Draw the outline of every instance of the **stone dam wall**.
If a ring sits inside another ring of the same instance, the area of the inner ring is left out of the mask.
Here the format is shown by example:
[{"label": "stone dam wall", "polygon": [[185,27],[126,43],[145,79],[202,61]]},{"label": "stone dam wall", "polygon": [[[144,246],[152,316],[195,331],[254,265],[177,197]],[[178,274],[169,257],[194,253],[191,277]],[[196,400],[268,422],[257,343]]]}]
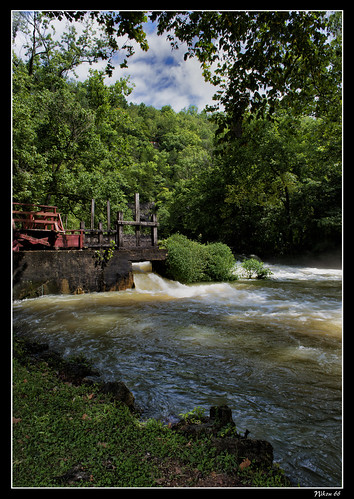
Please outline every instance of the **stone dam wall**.
[{"label": "stone dam wall", "polygon": [[112,257],[106,261],[100,260],[97,256],[96,250],[90,249],[79,250],[35,251],[26,251],[13,253],[13,300],[31,298],[49,294],[77,294],[91,292],[114,291],[120,291],[134,287],[134,282],[132,266],[132,262],[147,261],[163,262],[166,258],[166,251],[154,247],[150,248],[142,248],[115,250]]}]

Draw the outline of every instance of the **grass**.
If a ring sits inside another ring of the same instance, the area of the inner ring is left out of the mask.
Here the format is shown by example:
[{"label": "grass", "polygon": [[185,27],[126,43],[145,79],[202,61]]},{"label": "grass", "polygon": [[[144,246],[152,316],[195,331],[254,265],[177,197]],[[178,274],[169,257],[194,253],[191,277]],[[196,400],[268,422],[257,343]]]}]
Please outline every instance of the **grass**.
[{"label": "grass", "polygon": [[217,454],[211,440],[205,437],[192,441],[154,419],[143,422],[123,404],[116,401],[112,402],[109,395],[101,393],[95,385],[73,384],[58,378],[58,371],[43,361],[29,360],[21,350],[21,344],[15,341],[14,348],[17,354],[13,361],[13,487],[180,487],[239,486],[283,486],[282,472],[252,472],[252,466],[241,472],[235,456]]}]

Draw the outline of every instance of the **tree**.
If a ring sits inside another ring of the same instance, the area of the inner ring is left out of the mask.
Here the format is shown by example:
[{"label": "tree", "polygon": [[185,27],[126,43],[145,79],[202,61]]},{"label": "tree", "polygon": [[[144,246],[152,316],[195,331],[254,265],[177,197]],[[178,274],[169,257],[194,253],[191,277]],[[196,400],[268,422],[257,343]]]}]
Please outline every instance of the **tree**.
[{"label": "tree", "polygon": [[341,236],[341,149],[340,126],[319,118],[305,117],[294,118],[288,111],[278,111],[273,121],[257,118],[244,124],[243,138],[218,144],[217,153],[212,170],[207,176],[201,176],[195,188],[199,190],[199,195],[194,196],[195,202],[187,217],[199,216],[199,230],[204,240],[220,240],[233,247],[239,252],[258,253],[262,255],[297,252],[331,247],[340,244]]},{"label": "tree", "polygon": [[[191,107],[176,113],[169,105],[158,110],[144,104],[128,104],[126,98],[132,87],[127,77],[112,85],[106,84],[104,71],[92,71],[85,82],[70,81],[69,74],[90,51],[93,58],[106,58],[109,63],[118,31],[144,43],[143,13],[57,12],[52,17],[83,21],[83,28],[70,25],[61,37],[55,36],[49,20],[42,13],[16,14],[12,32],[27,31],[27,46],[21,57],[13,56],[13,193],[15,201],[57,204],[61,212],[68,214],[75,228],[80,219],[88,223],[90,200],[95,197],[97,217],[105,221],[106,201],[110,199],[112,211],[124,210],[128,216],[127,202],[139,191],[142,202],[155,201],[160,223],[160,235],[166,237],[177,231],[202,243],[222,241],[240,252],[258,253],[262,255],[329,247],[340,242],[341,228],[341,18],[339,14],[284,12],[215,12],[153,13],[161,33],[166,32],[174,45],[178,45],[180,39],[188,43],[187,57],[196,55],[202,63],[207,77],[224,85],[218,97],[226,111],[210,114]],[[87,39],[96,23],[109,32]],[[114,18],[118,23],[109,30]]]},{"label": "tree", "polygon": [[14,34],[17,34],[21,30],[26,37],[25,50],[25,55],[27,62],[28,74],[31,76],[38,71],[42,71],[44,67],[49,75],[53,74],[60,77],[67,76],[69,71],[74,71],[78,66],[84,62],[92,63],[96,62],[101,58],[108,57],[110,50],[106,37],[102,32],[98,37],[93,27],[93,21],[86,16],[83,21],[82,32],[79,36],[76,29],[73,25],[67,27],[67,29],[59,39],[56,35],[55,29],[48,18],[41,12],[35,11],[33,12],[19,12],[15,18],[15,23]]},{"label": "tree", "polygon": [[178,48],[179,41],[186,42],[188,47],[184,58],[197,57],[203,68],[206,79],[221,87],[214,97],[225,109],[230,134],[237,137],[241,135],[242,119],[246,111],[250,111],[249,116],[262,115],[271,115],[282,100],[299,112],[306,110],[316,114],[325,108],[328,112],[341,93],[340,49],[340,17],[337,13],[330,15],[324,12],[294,11],[224,12],[197,11],[199,12],[170,12],[152,13],[151,19],[157,21],[159,34],[167,33],[173,48]]},{"label": "tree", "polygon": [[[106,72],[110,77],[114,68],[111,63],[113,55],[119,50],[125,52],[125,60],[119,65],[122,67],[127,67],[127,58],[131,57],[134,53],[134,47],[130,44],[128,40],[135,40],[139,45],[142,50],[146,51],[148,47],[145,33],[142,26],[147,20],[145,12],[133,11],[132,12],[124,11],[120,12],[116,11],[45,11],[44,14],[51,19],[55,18],[61,20],[65,18],[70,22],[77,21],[81,22],[88,18],[95,20],[105,33],[106,37],[103,44],[102,42],[96,50],[96,56],[107,61]],[[127,34],[128,39],[120,48],[117,39]]]},{"label": "tree", "polygon": [[79,156],[84,149],[90,148],[90,138],[93,125],[93,114],[79,105],[71,91],[65,88],[65,89],[53,93],[43,92],[45,96],[45,103],[42,110],[46,118],[37,130],[38,150],[46,159],[51,174],[51,178],[47,187],[47,195],[45,201],[46,204],[50,204],[51,196],[58,193],[58,180],[59,172],[62,167],[70,168],[79,162]]},{"label": "tree", "polygon": [[[241,132],[242,118],[248,109],[251,117],[258,113],[271,116],[281,99],[301,113],[306,107],[316,114],[322,109],[330,110],[334,101],[338,101],[341,91],[341,12],[332,13],[313,11],[205,11],[161,12],[149,12],[149,19],[157,23],[159,36],[165,33],[176,50],[180,41],[187,44],[186,58],[197,57],[203,69],[205,78],[220,87],[214,97],[226,109],[230,133],[237,137]],[[107,73],[112,74],[111,56],[119,49],[127,50],[127,58],[134,54],[133,46],[126,43],[120,48],[116,39],[124,34],[138,42],[143,50],[149,49],[142,23],[147,21],[146,12],[90,11],[88,15],[85,11],[47,11],[46,15],[53,18],[81,21],[88,16],[99,24],[106,33],[104,48],[97,51],[98,56],[108,61]]]}]

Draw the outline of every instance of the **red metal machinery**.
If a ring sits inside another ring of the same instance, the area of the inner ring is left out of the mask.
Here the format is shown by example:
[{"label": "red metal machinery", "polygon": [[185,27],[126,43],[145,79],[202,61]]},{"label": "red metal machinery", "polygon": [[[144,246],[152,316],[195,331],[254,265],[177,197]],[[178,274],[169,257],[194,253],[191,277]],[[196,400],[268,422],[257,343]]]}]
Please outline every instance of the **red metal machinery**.
[{"label": "red metal machinery", "polygon": [[82,249],[84,244],[84,229],[64,230],[60,214],[55,206],[27,204],[14,202],[12,215],[13,237],[13,250],[18,251],[22,249],[51,249],[68,248]]}]

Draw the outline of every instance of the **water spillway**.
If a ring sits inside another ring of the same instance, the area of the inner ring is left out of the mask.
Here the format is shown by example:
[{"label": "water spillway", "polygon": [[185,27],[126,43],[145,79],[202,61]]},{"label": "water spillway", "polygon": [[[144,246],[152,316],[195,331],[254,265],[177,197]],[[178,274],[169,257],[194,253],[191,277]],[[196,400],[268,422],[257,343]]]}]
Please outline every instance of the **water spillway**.
[{"label": "water spillway", "polygon": [[155,417],[167,420],[198,405],[208,408],[216,404],[227,404],[231,407],[238,431],[250,430],[250,437],[269,440],[274,448],[275,458],[295,482],[311,487],[341,485],[342,428],[341,424],[342,352],[341,270],[298,266],[270,265],[274,275],[268,281],[242,280],[231,283],[205,283],[187,285],[167,280],[152,272],[149,263],[133,264],[135,288],[120,292],[49,296],[14,302],[13,330],[49,344],[66,355],[83,354],[90,358],[108,380],[123,380],[133,392],[137,402],[144,410],[144,417]]}]

